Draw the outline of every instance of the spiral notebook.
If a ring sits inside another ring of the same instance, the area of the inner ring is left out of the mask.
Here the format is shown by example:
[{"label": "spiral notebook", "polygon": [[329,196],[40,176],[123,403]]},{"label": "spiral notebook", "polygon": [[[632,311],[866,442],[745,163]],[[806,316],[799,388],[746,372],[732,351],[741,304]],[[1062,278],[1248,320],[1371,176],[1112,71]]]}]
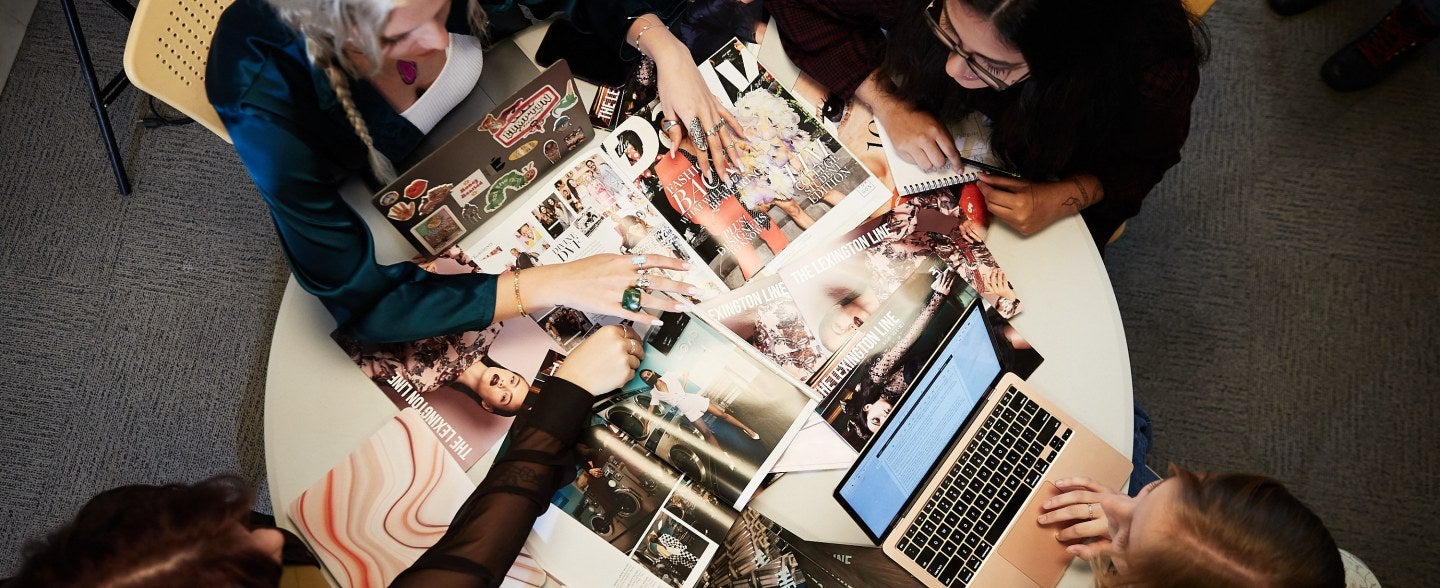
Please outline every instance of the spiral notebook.
[{"label": "spiral notebook", "polygon": [[[876,118],[874,122],[889,164],[892,179],[899,194],[905,196],[969,182],[976,181],[981,170],[967,165],[958,170],[951,167],[933,171],[927,171],[901,158],[880,121]],[[963,157],[982,160],[989,151],[983,124],[966,118],[959,129],[952,129],[957,148]]]}]

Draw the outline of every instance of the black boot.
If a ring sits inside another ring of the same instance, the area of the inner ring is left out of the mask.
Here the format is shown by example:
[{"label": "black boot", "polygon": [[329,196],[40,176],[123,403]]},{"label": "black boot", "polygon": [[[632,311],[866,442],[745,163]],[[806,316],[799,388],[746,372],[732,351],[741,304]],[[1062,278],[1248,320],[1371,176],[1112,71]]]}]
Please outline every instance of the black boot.
[{"label": "black boot", "polygon": [[1380,20],[1372,29],[1332,55],[1322,66],[1321,77],[1332,88],[1339,91],[1354,91],[1371,87],[1387,77],[1428,42],[1440,34],[1440,24],[1434,23],[1415,0],[1404,0]]},{"label": "black boot", "polygon": [[1266,0],[1272,11],[1281,16],[1289,16],[1301,13],[1309,10],[1324,2],[1326,0]]}]

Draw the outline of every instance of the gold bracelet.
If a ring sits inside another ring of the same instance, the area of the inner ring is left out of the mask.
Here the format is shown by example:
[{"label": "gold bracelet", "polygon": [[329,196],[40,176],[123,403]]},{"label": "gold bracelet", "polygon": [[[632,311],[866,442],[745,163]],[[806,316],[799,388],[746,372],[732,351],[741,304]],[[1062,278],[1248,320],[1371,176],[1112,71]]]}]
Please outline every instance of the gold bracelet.
[{"label": "gold bracelet", "polygon": [[[640,41],[644,34],[649,30],[657,26],[654,22],[647,22],[636,34],[631,44],[639,51],[644,52],[640,47]],[[633,20],[640,20],[649,14],[637,17]]]},{"label": "gold bracelet", "polygon": [[512,272],[512,280],[513,290],[516,306],[520,316],[526,316],[529,314],[524,307],[521,297],[520,286],[520,281],[519,281],[521,270],[517,269]]}]

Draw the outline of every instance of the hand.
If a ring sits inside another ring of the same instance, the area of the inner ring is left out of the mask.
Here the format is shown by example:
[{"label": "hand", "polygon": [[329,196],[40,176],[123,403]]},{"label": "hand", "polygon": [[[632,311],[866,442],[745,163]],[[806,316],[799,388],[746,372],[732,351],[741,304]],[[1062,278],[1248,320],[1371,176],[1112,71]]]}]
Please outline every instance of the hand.
[{"label": "hand", "polygon": [[[582,311],[609,315],[632,320],[640,324],[659,324],[659,319],[645,313],[626,310],[621,305],[624,290],[636,285],[640,269],[656,268],[683,271],[690,269],[688,263],[673,257],[651,254],[644,256],[646,263],[638,268],[632,262],[632,255],[598,254],[562,264],[544,265],[525,269],[521,275],[521,299],[528,310],[546,305],[562,305]],[[671,312],[687,310],[689,305],[657,294],[661,291],[694,296],[699,291],[694,285],[647,272],[650,292],[643,292],[640,300],[642,307]],[[497,286],[497,301],[510,301],[508,279],[501,279]],[[502,305],[497,302],[497,309],[506,310],[514,309],[514,304]]]},{"label": "hand", "polygon": [[978,185],[985,198],[988,211],[1025,236],[1034,234],[1059,219],[1087,207],[1100,199],[1098,181],[1090,176],[1078,176],[1054,182],[1032,181],[982,173]]},{"label": "hand", "polygon": [[883,127],[893,147],[903,160],[928,171],[934,171],[949,166],[960,169],[960,156],[950,133],[933,115],[915,108],[907,102],[883,89],[873,73],[856,89],[856,96],[870,108]]},{"label": "hand", "polygon": [[1057,533],[1056,538],[1063,543],[1075,542],[1065,549],[1072,554],[1088,561],[1108,548],[1112,538],[1109,520],[1100,504],[1103,499],[1121,498],[1128,500],[1132,499],[1085,477],[1074,477],[1057,480],[1054,485],[1064,492],[1044,502],[1041,506],[1045,512],[1036,519],[1041,524],[1070,523]]},{"label": "hand", "polygon": [[941,295],[949,295],[956,279],[956,273],[947,269],[940,273],[932,283],[931,286],[932,290]]},{"label": "hand", "polygon": [[983,242],[987,231],[977,225],[969,219],[965,219],[960,222],[959,229],[961,238],[967,243],[976,244]]},{"label": "hand", "polygon": [[599,478],[603,477],[603,469],[596,467],[587,470],[588,475],[593,478]]},{"label": "hand", "polygon": [[644,349],[637,334],[626,326],[610,325],[595,331],[570,354],[556,372],[556,376],[570,382],[594,395],[602,394],[618,388],[631,379],[644,355]]},{"label": "hand", "polygon": [[[738,140],[743,139],[739,122],[710,91],[693,60],[688,48],[663,27],[651,27],[641,39],[641,51],[655,59],[658,79],[657,84],[660,103],[665,119],[679,121],[666,132],[673,144],[678,145],[687,133],[693,135],[692,121],[697,120],[703,140],[692,136],[702,177],[710,178],[713,168],[723,182],[730,181],[730,162],[738,158]],[[644,24],[658,22],[658,18],[649,15],[637,20],[631,29],[637,32]],[[702,142],[706,149],[698,148]]]},{"label": "hand", "polygon": [[1005,275],[1003,270],[996,266],[984,280],[984,288],[1002,298],[1014,298],[1014,292],[1012,287]]}]

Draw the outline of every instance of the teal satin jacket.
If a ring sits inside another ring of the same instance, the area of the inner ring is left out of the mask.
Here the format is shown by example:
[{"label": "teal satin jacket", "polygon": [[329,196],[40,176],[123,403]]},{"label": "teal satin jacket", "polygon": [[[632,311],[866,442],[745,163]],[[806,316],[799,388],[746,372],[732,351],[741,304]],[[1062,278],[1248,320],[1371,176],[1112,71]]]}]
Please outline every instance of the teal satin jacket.
[{"label": "teal satin jacket", "polygon": [[[484,328],[492,322],[496,294],[496,276],[483,274],[436,275],[409,262],[381,266],[375,259],[372,236],[362,217],[339,196],[339,186],[353,174],[368,174],[367,150],[355,134],[324,73],[310,66],[302,37],[282,22],[271,7],[262,0],[239,0],[227,8],[218,22],[207,65],[206,90],[269,210],[291,270],[302,287],[319,298],[345,334],[366,341],[409,341],[437,335]],[[624,36],[629,17],[658,9],[669,16],[686,3],[682,0],[582,0],[574,7],[569,0],[521,0],[533,13],[541,4],[549,9],[567,9],[578,27],[617,46],[617,58],[627,58]],[[394,162],[405,161],[422,139],[421,132],[396,112],[366,80],[350,80],[354,100],[368,126],[376,147]],[[468,33],[465,0],[454,0],[447,26],[453,32]],[[494,24],[515,21],[504,16],[515,9],[513,0],[486,6]],[[513,31],[491,31],[491,39]]]}]

